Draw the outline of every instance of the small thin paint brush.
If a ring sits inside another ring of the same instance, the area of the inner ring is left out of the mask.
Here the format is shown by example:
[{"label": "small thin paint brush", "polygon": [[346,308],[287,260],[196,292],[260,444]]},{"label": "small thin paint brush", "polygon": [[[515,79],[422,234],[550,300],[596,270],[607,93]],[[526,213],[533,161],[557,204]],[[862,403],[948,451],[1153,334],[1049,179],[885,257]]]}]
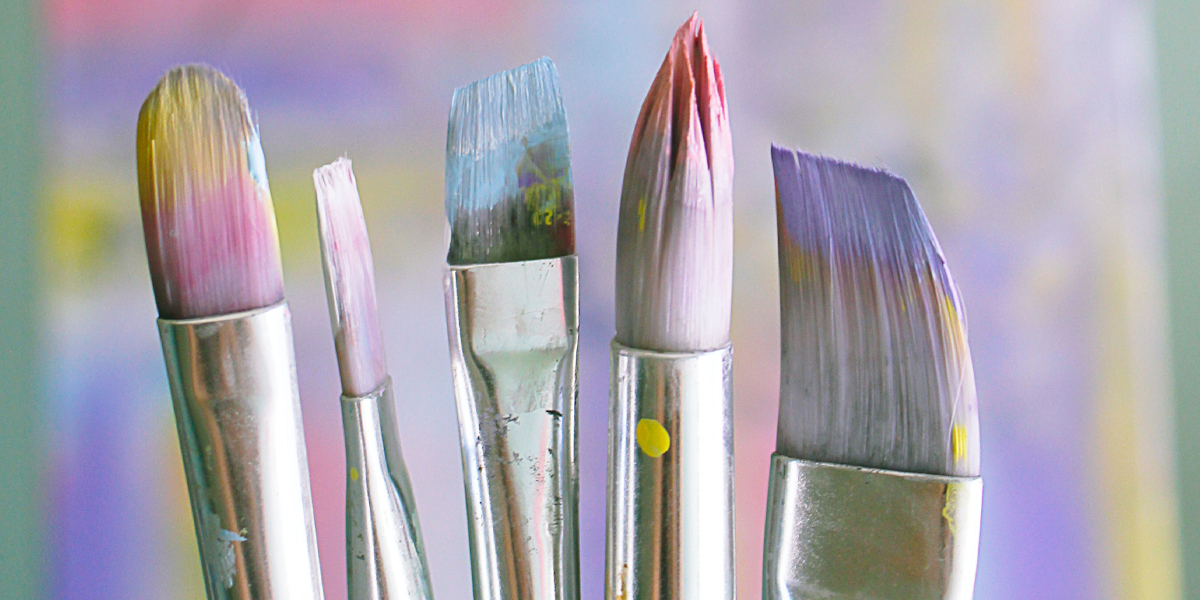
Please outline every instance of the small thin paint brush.
[{"label": "small thin paint brush", "polygon": [[813,592],[832,598],[885,597],[969,598],[974,579],[982,485],[979,476],[979,429],[974,380],[962,301],[932,229],[907,182],[891,173],[773,146],[778,222],[782,341],[779,427],[769,492],[764,598],[802,598]]},{"label": "small thin paint brush", "polygon": [[344,158],[315,170],[313,175],[317,199],[318,228],[331,322],[334,331],[335,347],[344,395],[350,397],[364,396],[377,390],[388,378],[385,352],[378,319],[373,262],[368,235],[351,162]]},{"label": "small thin paint brush", "polygon": [[733,227],[732,182],[734,167],[722,74],[697,13],[678,29],[639,114],[626,165],[618,231],[616,282],[616,336],[612,346],[606,599],[735,598],[732,391],[732,351],[729,335],[732,294]]},{"label": "small thin paint brush", "polygon": [[289,312],[283,296],[282,272],[273,210],[259,137],[244,94],[229,78],[208,66],[188,65],[171,70],[150,93],[139,114],[137,141],[139,188],[148,261],[160,317],[158,321],[208,595],[213,600],[229,597],[321,600],[322,592],[299,403]]},{"label": "small thin paint brush", "polygon": [[469,513],[475,600],[575,600],[579,596],[576,437],[578,337],[577,269],[574,251],[574,215],[567,124],[556,67],[545,58],[455,90],[451,105],[446,156],[446,208],[450,231],[446,288],[447,317]]},{"label": "small thin paint brush", "polygon": [[392,394],[377,311],[373,262],[365,221],[350,160],[344,157],[314,171],[319,232],[329,308],[343,390],[341,400],[347,460],[347,510],[346,514],[348,597],[352,600],[382,600],[387,599],[432,600],[432,593],[415,504],[401,450]]}]

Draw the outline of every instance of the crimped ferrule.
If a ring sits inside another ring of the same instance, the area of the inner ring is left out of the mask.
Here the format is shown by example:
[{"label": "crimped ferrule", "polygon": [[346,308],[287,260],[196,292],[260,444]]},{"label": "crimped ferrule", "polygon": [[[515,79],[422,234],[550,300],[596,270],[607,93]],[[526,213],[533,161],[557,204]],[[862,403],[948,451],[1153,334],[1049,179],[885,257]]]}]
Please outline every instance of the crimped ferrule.
[{"label": "crimped ferrule", "polygon": [[732,346],[700,353],[660,353],[629,348],[615,342],[612,346],[611,410],[609,426],[609,444],[606,576],[607,600],[733,600],[735,594],[733,441],[732,406]]},{"label": "crimped ferrule", "polygon": [[346,515],[348,596],[350,600],[432,600],[433,596],[416,509],[406,468],[402,456],[392,394],[390,377],[379,389],[366,397],[341,397],[347,469]]},{"label": "crimped ferrule", "polygon": [[968,600],[973,597],[979,535],[982,488],[981,478],[924,475],[813,462],[776,455],[772,457],[765,530],[763,600],[798,600],[812,598],[839,600],[863,599]]},{"label": "crimped ferrule", "polygon": [[578,327],[576,257],[568,256],[554,259],[451,267],[446,278],[447,316],[452,365],[462,447],[475,600],[575,600],[579,597],[576,438]]},{"label": "crimped ferrule", "polygon": [[210,318],[158,321],[207,591],[209,600],[319,600],[323,599],[302,423],[296,381],[290,314],[285,302],[267,308]]}]

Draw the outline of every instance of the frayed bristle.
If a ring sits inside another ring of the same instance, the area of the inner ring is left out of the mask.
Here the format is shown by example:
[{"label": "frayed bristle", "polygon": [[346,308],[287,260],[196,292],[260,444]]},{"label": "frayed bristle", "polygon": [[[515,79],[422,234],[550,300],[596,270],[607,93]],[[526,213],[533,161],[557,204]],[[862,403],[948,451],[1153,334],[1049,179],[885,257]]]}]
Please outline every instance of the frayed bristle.
[{"label": "frayed bristle", "polygon": [[449,118],[446,158],[446,208],[450,231],[448,262],[453,265],[522,261],[566,256],[574,253],[573,193],[566,117],[556,67],[547,57],[531,63],[490,77],[455,90]]},{"label": "frayed bristle", "polygon": [[318,223],[327,294],[338,362],[344,395],[348,397],[359,397],[367,395],[379,388],[387,378],[386,359],[378,321],[373,262],[366,226],[350,159],[342,158],[313,172],[316,191]]},{"label": "frayed bristle", "polygon": [[137,159],[142,216],[149,266],[160,317],[170,319],[198,318],[226,314],[270,306],[283,300],[282,272],[275,220],[258,133],[243,92],[223,74],[207,66],[190,65],[175,68],[162,78],[143,105],[138,120]]},{"label": "frayed bristle", "polygon": [[648,350],[684,352],[715,349],[728,344],[732,295],[733,219],[732,191],[733,159],[723,82],[719,63],[709,49],[701,20],[695,13],[676,34],[639,114],[628,156],[621,199],[616,268],[616,340],[624,345]]},{"label": "frayed bristle", "polygon": [[932,229],[906,181],[888,173],[773,146],[778,221],[782,340],[781,392],[777,452],[790,457],[814,461],[939,475],[972,476],[979,472],[979,433],[974,379],[961,300]]}]

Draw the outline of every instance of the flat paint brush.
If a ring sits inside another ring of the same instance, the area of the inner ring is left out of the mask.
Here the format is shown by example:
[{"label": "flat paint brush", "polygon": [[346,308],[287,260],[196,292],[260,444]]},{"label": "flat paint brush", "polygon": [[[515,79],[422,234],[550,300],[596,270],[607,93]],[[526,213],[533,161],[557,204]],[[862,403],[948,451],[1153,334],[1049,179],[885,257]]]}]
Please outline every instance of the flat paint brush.
[{"label": "flat paint brush", "polygon": [[295,370],[289,310],[283,296],[282,273],[274,215],[258,133],[243,92],[223,74],[206,66],[188,65],[171,70],[150,93],[139,114],[137,142],[139,189],[150,274],[160,315],[159,324],[208,598],[321,600],[322,592]]},{"label": "flat paint brush", "polygon": [[678,30],[638,116],[628,156],[621,198],[616,271],[616,337],[612,345],[606,573],[606,598],[668,600],[692,598],[732,599],[735,595],[732,393],[732,348],[729,342],[733,259],[732,148],[721,69],[708,45],[702,21],[695,13]]},{"label": "flat paint brush", "polygon": [[764,566],[764,599],[833,598],[972,598],[980,521],[979,430],[974,381],[962,302],[934,233],[907,182],[885,172],[773,146],[778,222],[781,303],[782,353],[779,428],[768,496]]},{"label": "flat paint brush", "polygon": [[314,171],[319,233],[329,309],[343,391],[341,399],[346,450],[347,472],[346,516],[348,595],[350,600],[432,600],[432,593],[416,509],[400,445],[391,384],[378,320],[373,263],[366,225],[350,160],[343,158]]},{"label": "flat paint brush", "polygon": [[462,446],[475,600],[575,600],[579,596],[576,437],[578,339],[577,270],[574,243],[573,200],[567,126],[557,72],[551,60],[545,58],[455,90],[451,106],[446,153],[446,207],[450,233],[446,287],[447,322]]}]

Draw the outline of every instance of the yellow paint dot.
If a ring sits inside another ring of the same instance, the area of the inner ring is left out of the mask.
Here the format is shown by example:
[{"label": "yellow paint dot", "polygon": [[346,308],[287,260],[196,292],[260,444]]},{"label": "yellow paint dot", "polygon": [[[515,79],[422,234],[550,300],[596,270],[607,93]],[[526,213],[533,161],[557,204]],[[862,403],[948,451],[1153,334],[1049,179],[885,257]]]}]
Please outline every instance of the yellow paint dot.
[{"label": "yellow paint dot", "polygon": [[953,456],[955,460],[961,460],[966,457],[968,450],[967,432],[965,426],[961,425],[956,425],[952,428],[951,439]]},{"label": "yellow paint dot", "polygon": [[644,197],[639,200],[638,208],[639,226],[639,232],[643,232],[645,227],[646,201]]},{"label": "yellow paint dot", "polygon": [[351,466],[350,471],[350,477],[352,481],[357,481],[359,478],[359,473],[357,469]]},{"label": "yellow paint dot", "polygon": [[655,419],[641,419],[638,424],[636,430],[636,438],[639,446],[646,455],[656,458],[667,452],[670,446],[670,436],[666,429]]}]

